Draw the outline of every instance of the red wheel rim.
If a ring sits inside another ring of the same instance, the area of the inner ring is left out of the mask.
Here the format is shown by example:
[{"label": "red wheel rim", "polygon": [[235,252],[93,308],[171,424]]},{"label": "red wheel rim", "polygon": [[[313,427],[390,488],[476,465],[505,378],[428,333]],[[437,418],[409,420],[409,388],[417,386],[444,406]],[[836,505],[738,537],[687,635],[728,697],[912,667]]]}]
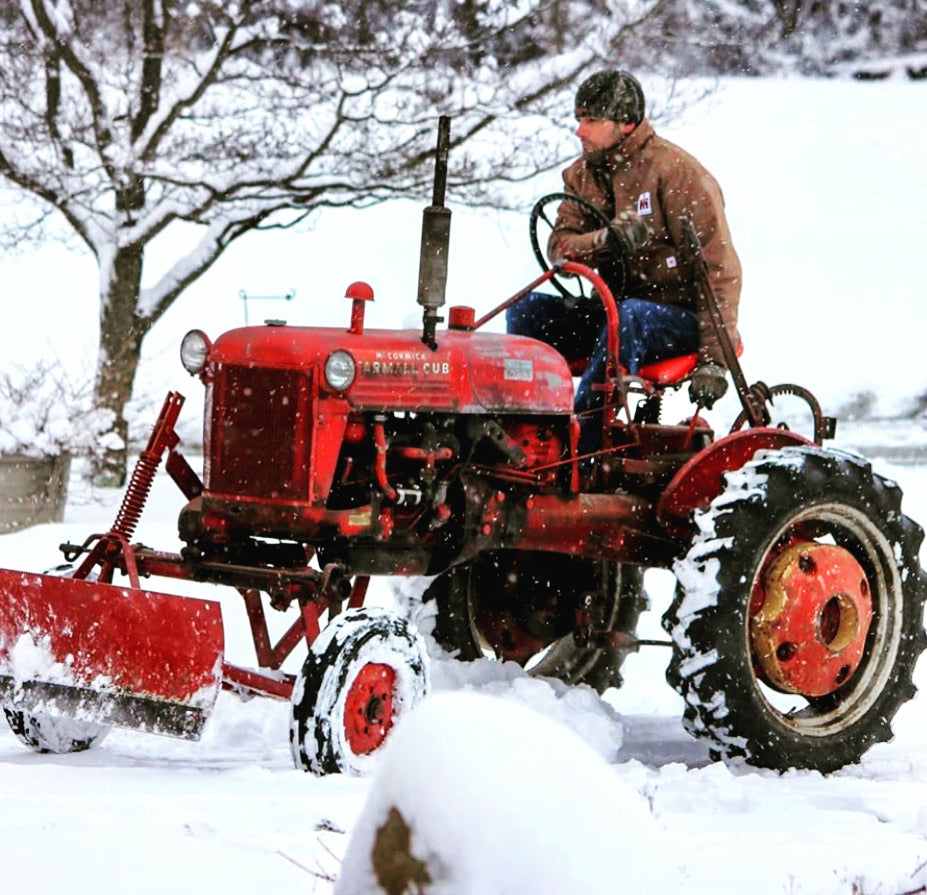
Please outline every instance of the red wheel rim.
[{"label": "red wheel rim", "polygon": [[783,550],[766,568],[751,601],[751,642],[754,658],[764,679],[777,689],[811,698],[824,696],[838,690],[860,666],[873,613],[872,598],[865,572],[850,552],[842,547],[800,541]]},{"label": "red wheel rim", "polygon": [[345,739],[353,753],[359,755],[372,753],[382,745],[393,725],[396,672],[391,666],[381,663],[367,663],[359,671],[351,683],[346,696],[344,721]]}]

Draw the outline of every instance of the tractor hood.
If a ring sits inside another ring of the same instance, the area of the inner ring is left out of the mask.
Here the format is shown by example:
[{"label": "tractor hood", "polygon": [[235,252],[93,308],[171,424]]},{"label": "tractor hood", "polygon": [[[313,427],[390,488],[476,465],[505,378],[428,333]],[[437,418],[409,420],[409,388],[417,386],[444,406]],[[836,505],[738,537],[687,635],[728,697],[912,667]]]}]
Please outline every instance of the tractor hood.
[{"label": "tractor hood", "polygon": [[[570,414],[573,403],[573,385],[567,361],[549,345],[526,337],[452,329],[438,334],[435,351],[423,344],[419,330],[367,330],[355,333],[344,329],[269,325],[231,330],[219,337],[209,350],[208,367],[225,366],[301,371],[318,381],[321,392],[344,398],[354,410],[484,413],[504,410],[543,414]],[[338,351],[342,369],[353,362],[353,381],[342,389],[330,387],[325,373],[326,363]]]}]

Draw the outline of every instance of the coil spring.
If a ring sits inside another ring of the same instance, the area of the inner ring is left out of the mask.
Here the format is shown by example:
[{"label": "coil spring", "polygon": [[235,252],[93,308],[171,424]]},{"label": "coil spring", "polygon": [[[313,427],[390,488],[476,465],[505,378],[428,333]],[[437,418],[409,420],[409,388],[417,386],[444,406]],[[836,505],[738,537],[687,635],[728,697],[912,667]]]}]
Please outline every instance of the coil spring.
[{"label": "coil spring", "polygon": [[160,460],[160,454],[154,452],[144,451],[134,469],[112,530],[116,534],[120,535],[128,541],[134,533],[150,491]]}]

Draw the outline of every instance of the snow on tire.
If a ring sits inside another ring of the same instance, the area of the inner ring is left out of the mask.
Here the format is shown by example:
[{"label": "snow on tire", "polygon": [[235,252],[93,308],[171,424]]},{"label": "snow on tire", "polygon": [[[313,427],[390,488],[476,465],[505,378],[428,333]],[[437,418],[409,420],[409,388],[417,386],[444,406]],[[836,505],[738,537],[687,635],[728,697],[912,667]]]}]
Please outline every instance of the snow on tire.
[{"label": "snow on tire", "polygon": [[902,513],[899,486],[873,473],[869,463],[856,455],[803,446],[760,452],[742,468],[726,474],[725,488],[696,520],[700,530],[686,556],[675,565],[678,587],[663,622],[674,643],[667,679],[686,701],[684,724],[693,736],[710,738],[715,757],[744,757],[751,764],[777,769],[812,768],[826,773],[857,761],[872,744],[891,739],[890,720],[915,691],[911,674],[927,639],[922,625],[927,581],[917,558],[924,531]]},{"label": "snow on tire", "polygon": [[327,626],[315,640],[295,684],[291,702],[290,745],[296,767],[319,774],[338,773],[359,776],[371,773],[378,752],[397,722],[423,699],[428,689],[428,666],[424,640],[404,619],[389,611],[370,606],[346,612]]},{"label": "snow on tire", "polygon": [[85,751],[100,743],[110,729],[108,726],[66,717],[37,714],[33,715],[18,709],[4,707],[4,713],[13,733],[23,744],[37,752],[62,754]]}]

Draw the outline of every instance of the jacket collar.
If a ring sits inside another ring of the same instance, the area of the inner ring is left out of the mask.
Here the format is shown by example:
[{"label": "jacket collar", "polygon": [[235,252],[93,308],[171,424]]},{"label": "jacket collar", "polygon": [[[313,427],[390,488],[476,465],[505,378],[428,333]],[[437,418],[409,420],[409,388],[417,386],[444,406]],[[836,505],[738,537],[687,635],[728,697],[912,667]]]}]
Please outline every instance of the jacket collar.
[{"label": "jacket collar", "polygon": [[654,135],[654,131],[648,119],[644,118],[630,134],[617,145],[606,153],[606,165],[613,168],[623,167],[633,158]]}]

